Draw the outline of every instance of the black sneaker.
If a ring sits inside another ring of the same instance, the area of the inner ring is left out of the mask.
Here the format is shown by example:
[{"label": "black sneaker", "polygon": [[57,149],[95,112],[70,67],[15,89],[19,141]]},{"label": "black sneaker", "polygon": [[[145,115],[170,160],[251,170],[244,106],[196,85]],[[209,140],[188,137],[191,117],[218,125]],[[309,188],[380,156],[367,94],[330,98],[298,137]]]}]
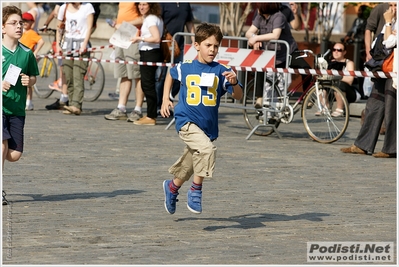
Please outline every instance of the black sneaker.
[{"label": "black sneaker", "polygon": [[8,205],[9,204],[8,199],[7,201],[5,197],[6,195],[5,191],[2,191],[2,205]]},{"label": "black sneaker", "polygon": [[54,103],[50,105],[46,105],[45,108],[48,110],[60,110],[64,109],[64,106],[68,106],[69,105],[69,101],[63,102],[58,99]]}]

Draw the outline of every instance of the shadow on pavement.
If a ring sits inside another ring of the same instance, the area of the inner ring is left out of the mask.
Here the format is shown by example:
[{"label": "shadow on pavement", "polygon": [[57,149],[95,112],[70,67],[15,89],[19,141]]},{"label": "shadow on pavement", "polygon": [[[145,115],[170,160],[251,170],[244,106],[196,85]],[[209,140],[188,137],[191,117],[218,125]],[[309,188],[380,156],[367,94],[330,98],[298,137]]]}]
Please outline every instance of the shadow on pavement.
[{"label": "shadow on pavement", "polygon": [[246,229],[251,229],[256,228],[265,227],[265,222],[283,221],[306,220],[310,221],[317,222],[323,221],[322,217],[330,215],[326,213],[307,213],[296,215],[272,214],[266,213],[262,214],[254,213],[253,214],[249,214],[234,216],[227,218],[192,218],[194,217],[186,218],[182,218],[175,220],[176,222],[183,221],[205,220],[221,222],[234,222],[239,224],[230,225],[208,226],[203,229],[209,231],[215,231],[221,229],[233,228]]},{"label": "shadow on pavement", "polygon": [[[108,192],[89,192],[81,193],[61,194],[53,195],[31,194],[20,194],[20,196],[25,196],[30,197],[34,200],[17,200],[11,202],[21,202],[44,201],[60,201],[80,199],[85,199],[98,198],[105,197],[110,198],[123,195],[130,195],[142,193],[145,192],[142,190],[114,190],[116,191]],[[19,194],[14,194],[17,195]]]}]

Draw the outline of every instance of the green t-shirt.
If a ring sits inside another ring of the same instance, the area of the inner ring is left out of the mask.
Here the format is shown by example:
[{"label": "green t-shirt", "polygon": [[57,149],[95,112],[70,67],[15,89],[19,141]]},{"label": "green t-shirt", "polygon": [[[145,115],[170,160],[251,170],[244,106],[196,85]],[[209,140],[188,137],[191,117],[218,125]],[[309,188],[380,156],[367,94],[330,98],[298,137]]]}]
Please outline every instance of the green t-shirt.
[{"label": "green t-shirt", "polygon": [[[27,47],[19,43],[15,51],[11,51],[3,45],[2,48],[2,81],[4,78],[11,63],[12,64],[20,68],[21,68],[21,72],[29,76],[35,76],[39,75],[38,65],[35,57],[32,51]],[[25,116],[25,110],[27,94],[27,87],[22,85],[21,81],[21,77],[19,77],[16,84],[10,88],[7,92],[2,91],[2,109],[4,114],[9,115],[21,116]]]}]

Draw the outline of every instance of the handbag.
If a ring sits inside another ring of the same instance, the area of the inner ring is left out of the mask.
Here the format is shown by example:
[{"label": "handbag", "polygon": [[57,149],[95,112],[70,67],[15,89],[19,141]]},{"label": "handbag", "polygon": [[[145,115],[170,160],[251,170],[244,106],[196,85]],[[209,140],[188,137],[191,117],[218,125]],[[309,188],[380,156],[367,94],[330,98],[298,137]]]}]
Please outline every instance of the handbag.
[{"label": "handbag", "polygon": [[165,62],[169,62],[171,61],[172,51],[172,44],[174,44],[173,57],[176,58],[180,55],[180,49],[176,40],[173,40],[173,36],[167,31],[166,27],[164,27],[163,35],[161,39],[161,43],[160,45],[163,55],[163,61]]},{"label": "handbag", "polygon": [[391,72],[393,71],[394,57],[394,50],[384,61],[382,65],[382,71],[385,72]]}]

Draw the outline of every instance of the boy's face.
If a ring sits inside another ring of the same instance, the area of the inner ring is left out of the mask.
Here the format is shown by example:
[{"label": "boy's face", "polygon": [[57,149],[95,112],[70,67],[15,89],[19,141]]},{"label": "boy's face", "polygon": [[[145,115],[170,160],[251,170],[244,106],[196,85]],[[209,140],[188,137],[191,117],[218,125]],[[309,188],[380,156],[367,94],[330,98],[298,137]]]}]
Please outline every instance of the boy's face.
[{"label": "boy's face", "polygon": [[24,22],[23,26],[24,30],[29,30],[31,29],[34,22],[35,21],[32,21],[24,20]]},{"label": "boy's face", "polygon": [[2,28],[2,34],[14,39],[19,39],[22,35],[23,29],[23,22],[21,16],[20,16],[16,14],[11,14],[13,15],[10,15],[7,21],[3,23]]},{"label": "boy's face", "polygon": [[210,36],[199,44],[196,42],[194,43],[195,47],[198,52],[198,61],[202,63],[206,63],[207,64],[212,62],[216,56],[218,52],[219,47],[219,43],[216,39],[215,36]]}]

